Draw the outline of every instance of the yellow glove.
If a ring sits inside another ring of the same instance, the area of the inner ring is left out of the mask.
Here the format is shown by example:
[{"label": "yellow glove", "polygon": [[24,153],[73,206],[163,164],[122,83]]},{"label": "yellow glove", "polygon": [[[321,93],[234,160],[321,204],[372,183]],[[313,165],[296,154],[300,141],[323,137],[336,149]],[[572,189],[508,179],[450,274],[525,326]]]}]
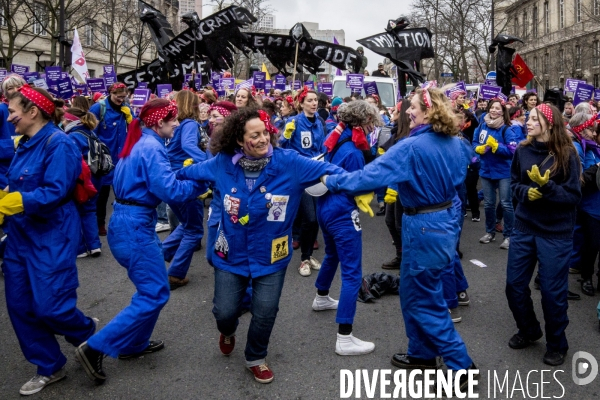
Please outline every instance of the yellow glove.
[{"label": "yellow glove", "polygon": [[239,224],[246,225],[249,221],[249,214],[248,214],[243,217],[239,218],[239,220],[237,220],[241,223]]},{"label": "yellow glove", "polygon": [[0,213],[7,215],[13,215],[24,211],[22,196],[19,192],[12,192],[4,196],[0,202]]},{"label": "yellow glove", "polygon": [[290,139],[292,135],[296,128],[294,119],[292,121],[286,124],[285,129],[283,135],[285,139]]},{"label": "yellow glove", "polygon": [[528,191],[528,198],[530,201],[534,201],[539,199],[542,198],[542,193],[536,188],[529,188]]},{"label": "yellow glove", "polygon": [[186,159],[183,163],[183,167],[187,167],[193,164],[193,159],[191,158]]},{"label": "yellow glove", "polygon": [[3,225],[4,221],[4,214],[0,213],[0,225]]},{"label": "yellow glove", "polygon": [[492,153],[495,153],[497,150],[499,145],[498,144],[497,140],[491,136],[488,136],[487,140],[486,141],[486,145],[490,147],[492,151]]},{"label": "yellow glove", "polygon": [[385,154],[385,150],[384,149],[380,147],[377,151],[378,155],[382,155]]},{"label": "yellow glove", "polygon": [[532,167],[531,171],[527,171],[529,177],[532,181],[536,183],[541,187],[548,183],[550,176],[550,170],[546,170],[544,176],[541,176],[538,166],[534,164]]},{"label": "yellow glove", "polygon": [[370,193],[357,196],[354,197],[356,203],[359,209],[364,212],[367,213],[372,217],[374,216],[373,210],[371,209],[370,204],[374,196],[373,192]]},{"label": "yellow glove", "polygon": [[125,106],[121,106],[121,111],[125,116],[127,124],[129,124],[132,122],[133,118],[130,111],[129,107]]},{"label": "yellow glove", "polygon": [[6,192],[8,191],[0,190],[0,200],[4,198],[5,197],[10,193]]},{"label": "yellow glove", "polygon": [[14,142],[14,149],[16,150],[19,144],[20,140],[23,136],[24,135],[19,135],[15,136],[13,140]]},{"label": "yellow glove", "polygon": [[478,154],[482,155],[485,154],[486,150],[489,147],[486,145],[480,145],[475,148],[475,152]]},{"label": "yellow glove", "polygon": [[398,193],[396,190],[389,188],[387,188],[386,193],[384,198],[384,202],[388,204],[392,204],[396,202],[397,200]]},{"label": "yellow glove", "polygon": [[211,188],[210,190],[209,188],[205,193],[199,196],[198,195],[198,199],[203,200],[207,198],[212,192]]}]

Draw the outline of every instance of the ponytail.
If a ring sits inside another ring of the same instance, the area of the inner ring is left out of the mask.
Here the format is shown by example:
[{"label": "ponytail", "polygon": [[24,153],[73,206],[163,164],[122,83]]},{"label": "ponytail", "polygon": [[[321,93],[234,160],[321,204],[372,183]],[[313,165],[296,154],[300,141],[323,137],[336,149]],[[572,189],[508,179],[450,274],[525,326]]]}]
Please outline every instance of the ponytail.
[{"label": "ponytail", "polygon": [[129,156],[134,145],[138,142],[141,137],[142,133],[141,126],[141,122],[139,118],[134,118],[132,122],[129,124],[128,131],[125,143],[123,148],[119,156],[121,158],[125,158]]},{"label": "ponytail", "polygon": [[54,124],[54,125],[58,126],[62,121],[63,116],[65,112],[63,108],[65,104],[64,100],[62,99],[57,98],[53,98],[53,102],[55,107],[54,113],[50,116],[50,118]]},{"label": "ponytail", "polygon": [[94,114],[85,110],[81,109],[77,107],[73,107],[66,110],[66,113],[70,114],[78,118],[84,127],[90,130],[94,130],[98,123],[98,121]]}]

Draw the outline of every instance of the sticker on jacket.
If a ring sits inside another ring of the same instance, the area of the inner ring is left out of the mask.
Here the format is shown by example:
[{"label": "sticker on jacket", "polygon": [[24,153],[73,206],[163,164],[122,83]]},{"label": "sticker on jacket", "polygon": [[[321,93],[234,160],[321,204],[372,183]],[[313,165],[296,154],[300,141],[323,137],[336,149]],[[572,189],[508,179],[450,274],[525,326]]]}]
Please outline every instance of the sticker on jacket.
[{"label": "sticker on jacket", "polygon": [[360,231],[362,230],[359,217],[359,211],[355,209],[355,210],[352,211],[351,216],[352,221],[355,229],[356,231]]},{"label": "sticker on jacket", "polygon": [[306,149],[312,147],[312,135],[311,131],[302,131],[301,134],[301,140],[302,148]]},{"label": "sticker on jacket", "polygon": [[484,130],[482,129],[479,135],[479,143],[482,144],[486,142],[487,130]]},{"label": "sticker on jacket", "polygon": [[225,195],[224,197],[223,204],[224,208],[227,213],[228,214],[234,216],[238,216],[241,200],[238,198],[233,197],[229,195]]},{"label": "sticker on jacket", "polygon": [[227,260],[227,258],[229,250],[229,246],[227,240],[224,235],[222,230],[219,230],[219,234],[217,239],[215,243],[214,250],[218,257]]},{"label": "sticker on jacket", "polygon": [[267,219],[267,221],[284,222],[286,217],[286,213],[287,207],[289,200],[289,195],[273,195],[270,201],[272,205],[269,209]]},{"label": "sticker on jacket", "polygon": [[286,258],[289,254],[289,245],[288,236],[277,238],[272,240],[271,262],[272,264],[282,259]]}]

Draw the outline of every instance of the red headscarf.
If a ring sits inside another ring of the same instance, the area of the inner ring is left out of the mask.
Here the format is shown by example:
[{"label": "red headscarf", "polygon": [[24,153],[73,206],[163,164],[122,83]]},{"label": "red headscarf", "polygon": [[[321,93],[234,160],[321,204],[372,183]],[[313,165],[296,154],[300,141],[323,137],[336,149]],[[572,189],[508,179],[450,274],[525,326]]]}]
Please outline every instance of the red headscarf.
[{"label": "red headscarf", "polygon": [[54,102],[39,92],[30,87],[27,83],[17,90],[26,98],[31,101],[34,105],[47,114],[51,116],[54,114],[55,108]]},{"label": "red headscarf", "polygon": [[263,110],[258,110],[259,116],[259,118],[265,125],[266,130],[271,134],[277,134],[278,130],[271,123],[269,115]]}]

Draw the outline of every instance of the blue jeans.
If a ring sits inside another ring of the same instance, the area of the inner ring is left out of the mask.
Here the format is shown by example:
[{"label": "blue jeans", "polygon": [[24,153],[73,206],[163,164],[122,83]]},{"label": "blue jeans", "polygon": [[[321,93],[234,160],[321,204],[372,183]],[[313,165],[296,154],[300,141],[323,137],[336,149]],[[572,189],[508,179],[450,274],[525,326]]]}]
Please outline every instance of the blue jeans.
[{"label": "blue jeans", "polygon": [[163,242],[162,247],[165,261],[172,261],[167,275],[182,279],[186,277],[189,268],[195,251],[197,247],[201,242],[204,232],[203,224],[204,210],[202,201],[196,199],[182,204],[174,204],[169,206],[178,218],[181,223]]},{"label": "blue jeans", "polygon": [[512,194],[510,186],[510,178],[498,179],[490,179],[482,177],[481,178],[482,187],[484,195],[485,224],[487,233],[495,233],[496,213],[496,189],[499,192],[500,200],[504,213],[504,222],[503,235],[506,239],[511,236],[513,230],[514,220],[514,213],[512,201]]},{"label": "blue jeans", "polygon": [[[264,364],[270,337],[279,308],[279,302],[285,278],[287,267],[271,274],[252,279],[252,299],[251,310],[252,316],[247,335],[247,340],[245,352],[246,364],[249,367]],[[252,277],[239,275],[216,268],[214,269],[215,285],[213,303],[213,311],[219,332],[227,337],[235,334],[239,321],[239,312],[249,281]]]},{"label": "blue jeans", "polygon": [[98,194],[83,204],[75,204],[81,220],[81,234],[77,254],[81,254],[93,250],[102,248],[98,233],[97,217],[96,213]]},{"label": "blue jeans", "polygon": [[161,202],[157,208],[156,209],[158,217],[158,223],[167,224],[168,222],[167,213],[166,209],[167,205],[165,202]]},{"label": "blue jeans", "polygon": [[537,262],[539,261],[539,275],[547,345],[547,350],[564,353],[568,350],[568,346],[565,330],[569,322],[567,314],[568,304],[567,300],[568,286],[568,269],[573,246],[572,239],[548,239],[514,230],[509,249],[507,268],[506,296],[520,335],[526,338],[538,337],[541,333],[540,324],[535,314],[529,286]]}]

